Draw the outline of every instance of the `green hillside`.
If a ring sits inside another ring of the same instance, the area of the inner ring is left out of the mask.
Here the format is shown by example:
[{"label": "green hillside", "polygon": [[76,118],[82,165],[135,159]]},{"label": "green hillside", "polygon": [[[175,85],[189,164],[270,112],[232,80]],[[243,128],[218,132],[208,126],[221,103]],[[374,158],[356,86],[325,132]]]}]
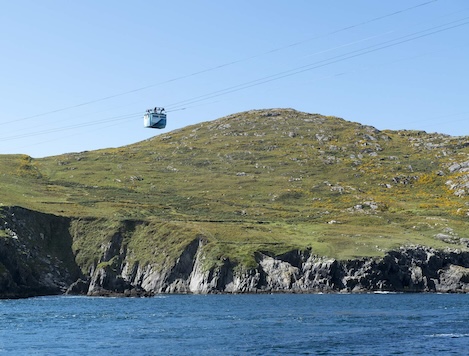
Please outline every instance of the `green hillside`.
[{"label": "green hillside", "polygon": [[[342,259],[365,256],[379,256],[389,249],[408,244],[417,244],[441,248],[449,247],[465,249],[469,240],[468,228],[469,200],[469,137],[453,137],[416,131],[379,131],[374,128],[338,118],[305,113],[289,109],[271,109],[245,112],[191,126],[128,146],[35,159],[22,155],[0,155],[0,204],[7,206],[16,205],[43,212],[77,218],[98,217],[96,239],[117,224],[127,221],[146,221],[137,235],[144,243],[135,238],[131,246],[143,258],[153,259],[157,253],[142,247],[154,240],[156,245],[178,250],[196,236],[203,236],[207,243],[209,263],[228,257],[249,266],[255,251],[283,252],[296,248],[312,248],[314,253]],[[78,242],[81,251],[85,250],[90,241]]]}]

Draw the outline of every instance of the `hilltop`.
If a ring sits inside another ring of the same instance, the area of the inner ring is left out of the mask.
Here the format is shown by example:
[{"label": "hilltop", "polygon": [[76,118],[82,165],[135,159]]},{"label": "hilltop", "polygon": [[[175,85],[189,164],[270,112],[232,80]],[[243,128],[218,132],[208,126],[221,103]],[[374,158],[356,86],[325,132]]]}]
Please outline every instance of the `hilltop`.
[{"label": "hilltop", "polygon": [[[394,249],[416,245],[439,250],[447,248],[466,250],[468,245],[467,220],[469,212],[469,136],[453,137],[436,133],[404,130],[397,131],[383,130],[334,117],[299,112],[291,109],[270,109],[249,111],[194,125],[127,146],[34,159],[24,155],[0,155],[0,203],[6,208],[15,206],[71,220],[69,229],[76,263],[84,275],[95,273],[100,268],[111,266],[116,270],[147,268],[160,271],[180,260],[185,251],[194,259],[197,252],[203,255],[201,271],[212,270],[226,261],[244,271],[259,264],[258,254],[280,256],[295,251],[307,251],[311,255],[343,261],[364,258],[381,258]],[[10,237],[12,229],[2,228],[0,236]]]}]

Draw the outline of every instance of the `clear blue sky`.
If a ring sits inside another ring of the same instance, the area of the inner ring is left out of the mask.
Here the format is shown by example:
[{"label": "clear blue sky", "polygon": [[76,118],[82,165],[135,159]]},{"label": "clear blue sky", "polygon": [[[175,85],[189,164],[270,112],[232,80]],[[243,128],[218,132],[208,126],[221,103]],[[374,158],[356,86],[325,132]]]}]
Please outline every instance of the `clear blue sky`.
[{"label": "clear blue sky", "polygon": [[[126,145],[185,126],[246,110],[269,108],[293,108],[301,111],[331,115],[383,129],[418,129],[455,135],[469,135],[469,2],[465,0],[398,0],[388,1],[366,0],[320,0],[156,1],[116,1],[0,0],[0,154],[22,153],[37,157]],[[168,111],[168,124],[165,130],[144,129],[142,119],[145,109],[163,105]]]}]

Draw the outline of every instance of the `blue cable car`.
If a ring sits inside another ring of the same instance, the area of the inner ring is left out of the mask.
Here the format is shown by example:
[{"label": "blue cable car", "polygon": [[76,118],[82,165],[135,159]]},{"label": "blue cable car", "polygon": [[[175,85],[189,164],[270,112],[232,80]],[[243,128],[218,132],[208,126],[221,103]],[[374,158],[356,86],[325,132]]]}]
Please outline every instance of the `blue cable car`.
[{"label": "blue cable car", "polygon": [[155,107],[154,109],[150,109],[145,113],[144,118],[144,127],[149,128],[163,129],[166,125],[166,116],[165,109],[163,108]]}]

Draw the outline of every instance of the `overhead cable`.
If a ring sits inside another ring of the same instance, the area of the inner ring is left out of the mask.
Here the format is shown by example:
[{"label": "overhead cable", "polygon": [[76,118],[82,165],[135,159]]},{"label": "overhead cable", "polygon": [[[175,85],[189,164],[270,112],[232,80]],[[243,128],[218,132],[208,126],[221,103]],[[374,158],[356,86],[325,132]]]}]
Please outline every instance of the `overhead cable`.
[{"label": "overhead cable", "polygon": [[[26,117],[19,119],[23,121],[72,109],[88,105],[122,96],[141,91],[161,85],[166,84],[198,75],[223,68],[236,64],[254,59],[263,56],[277,52],[303,44],[319,38],[327,37],[342,32],[397,15],[437,2],[439,0],[431,0],[416,5],[374,18],[352,25],[341,28],[328,33],[292,43],[285,46],[280,47],[244,58],[236,60],[195,72],[177,77],[168,80],[134,89],[120,93],[103,97],[77,104]],[[18,121],[17,119],[0,123],[0,126]]]},{"label": "overhead cable", "polygon": [[469,16],[462,19],[433,27],[394,39],[371,46],[343,54],[330,58],[288,70],[247,82],[230,87],[192,98],[173,103],[164,106],[170,108],[177,108],[182,105],[186,105],[206,100],[230,93],[242,90],[269,82],[277,80],[311,70],[326,66],[381,50],[425,37],[465,25],[469,24]]},{"label": "overhead cable", "polygon": [[[433,27],[394,39],[353,51],[327,59],[319,61],[268,76],[209,93],[164,106],[168,113],[176,111],[184,110],[191,107],[190,105],[255,86],[263,84],[308,71],[367,54],[412,41],[461,26],[469,24],[469,16],[461,19]],[[95,125],[107,122],[121,121],[131,119],[133,120],[135,116],[142,113],[138,112],[108,118],[101,120],[82,123],[31,133],[25,133],[18,135],[2,138],[2,141],[6,141],[33,136],[41,135]]]}]

